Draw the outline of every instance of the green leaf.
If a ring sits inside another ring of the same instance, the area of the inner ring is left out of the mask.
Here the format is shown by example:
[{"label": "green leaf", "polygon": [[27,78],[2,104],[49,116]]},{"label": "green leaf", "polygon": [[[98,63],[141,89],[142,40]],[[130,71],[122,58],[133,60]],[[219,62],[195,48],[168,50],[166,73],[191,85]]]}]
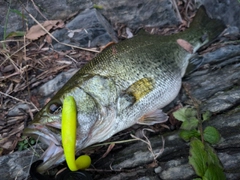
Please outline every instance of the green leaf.
[{"label": "green leaf", "polygon": [[203,177],[207,169],[208,155],[204,148],[204,144],[199,140],[195,138],[190,142],[190,153],[189,162],[193,167],[195,171],[198,176]]},{"label": "green leaf", "polygon": [[201,178],[204,180],[226,180],[226,178],[222,168],[213,164],[211,164],[207,169],[203,177]]},{"label": "green leaf", "polygon": [[180,129],[187,130],[192,130],[197,128],[199,122],[197,118],[196,117],[192,117],[188,119],[182,123]]},{"label": "green leaf", "polygon": [[173,111],[173,115],[177,120],[185,122],[184,121],[186,120],[185,113],[185,112],[187,108],[185,107],[186,108],[182,108],[174,112]]},{"label": "green leaf", "polygon": [[18,146],[18,150],[22,151],[24,147],[25,144],[21,143],[23,144],[19,144]]},{"label": "green leaf", "polygon": [[211,144],[215,144],[219,142],[220,140],[220,135],[217,129],[211,126],[207,126],[204,130],[203,134],[204,140],[210,143]]},{"label": "green leaf", "polygon": [[188,141],[192,138],[194,137],[198,138],[200,135],[200,133],[196,130],[189,130],[191,131],[187,130],[181,130],[179,134],[179,135],[183,140]]},{"label": "green leaf", "polygon": [[215,164],[213,165],[220,167],[218,168],[222,169],[222,166],[218,157],[215,151],[209,144],[205,143],[205,151],[207,152],[208,158],[208,163],[209,165],[211,164]]},{"label": "green leaf", "polygon": [[37,142],[33,139],[30,139],[30,144],[33,145]]},{"label": "green leaf", "polygon": [[195,109],[186,107],[184,107],[180,109],[179,110],[174,112],[173,115],[177,120],[185,122],[183,121],[185,121],[190,118],[195,117],[196,117],[197,112],[196,111]]},{"label": "green leaf", "polygon": [[207,111],[202,114],[203,121],[205,121],[209,120],[211,116],[211,112],[209,111]]},{"label": "green leaf", "polygon": [[202,179],[209,180],[221,180],[225,178],[224,172],[219,159],[214,150],[210,145],[206,143],[204,144],[199,140],[195,138],[196,139],[191,140],[190,145],[190,153],[189,162],[193,167],[197,175],[201,177],[205,177]]},{"label": "green leaf", "polygon": [[23,151],[24,150],[28,148],[28,145],[26,143],[23,147]]},{"label": "green leaf", "polygon": [[13,37],[22,37],[26,34],[25,33],[24,31],[16,31],[14,32],[10,32],[6,37],[6,38]]}]

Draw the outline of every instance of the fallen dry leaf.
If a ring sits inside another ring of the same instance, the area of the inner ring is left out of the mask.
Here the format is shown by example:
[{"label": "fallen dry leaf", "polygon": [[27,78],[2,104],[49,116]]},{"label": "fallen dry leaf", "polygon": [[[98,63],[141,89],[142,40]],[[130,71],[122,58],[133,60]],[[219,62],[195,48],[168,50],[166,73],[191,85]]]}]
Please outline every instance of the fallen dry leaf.
[{"label": "fallen dry leaf", "polygon": [[61,28],[63,27],[63,21],[59,20],[48,20],[50,21],[46,21],[40,24],[45,28],[45,31],[39,24],[32,26],[29,30],[26,35],[26,38],[31,40],[35,40],[42,36],[46,34],[46,30],[48,31],[52,29]]},{"label": "fallen dry leaf", "polygon": [[52,38],[48,35],[46,35],[45,40],[48,44],[52,44]]}]

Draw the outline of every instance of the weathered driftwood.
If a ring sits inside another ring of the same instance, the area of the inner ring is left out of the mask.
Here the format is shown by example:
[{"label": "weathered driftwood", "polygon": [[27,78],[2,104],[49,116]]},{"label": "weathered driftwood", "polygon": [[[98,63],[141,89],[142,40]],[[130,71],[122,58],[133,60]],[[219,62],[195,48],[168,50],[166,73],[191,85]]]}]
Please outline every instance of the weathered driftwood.
[{"label": "weathered driftwood", "polygon": [[[214,113],[210,121],[207,122],[203,125],[211,125],[217,128],[220,132],[222,136],[220,143],[214,146],[224,167],[228,179],[234,180],[240,179],[240,110],[239,106],[240,100],[240,45],[230,45],[220,48],[212,52],[207,53],[200,57],[206,69],[201,69],[187,76],[184,80],[190,88],[192,96],[202,102],[201,106],[203,110],[209,110]],[[180,139],[178,135],[178,131],[173,131],[163,135],[165,142],[165,148],[163,153],[158,158],[158,166],[151,167],[146,165],[153,162],[153,158],[147,147],[147,145],[141,142],[132,143],[117,152],[111,153],[105,158],[99,161],[96,165],[97,168],[106,169],[110,169],[110,165],[117,172],[108,174],[107,178],[105,173],[102,179],[154,179],[191,179],[195,176],[192,168],[188,163],[189,148],[187,143]],[[27,175],[28,166],[31,160],[33,151],[31,150],[20,152],[16,152],[6,156],[0,157],[0,163],[4,168],[0,168],[1,179],[24,179]],[[154,152],[158,152],[162,147],[162,140],[161,135],[156,135],[150,138]],[[183,90],[177,99],[186,104],[189,99]],[[101,179],[101,173],[94,176],[98,179]],[[123,169],[129,169],[125,172]],[[124,171],[119,171],[121,169]]]}]

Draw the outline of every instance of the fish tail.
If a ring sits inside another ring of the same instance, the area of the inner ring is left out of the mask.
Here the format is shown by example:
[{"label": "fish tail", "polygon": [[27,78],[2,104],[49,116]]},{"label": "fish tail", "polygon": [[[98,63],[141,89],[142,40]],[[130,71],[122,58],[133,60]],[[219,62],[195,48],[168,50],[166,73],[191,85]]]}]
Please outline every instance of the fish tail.
[{"label": "fish tail", "polygon": [[[191,33],[196,33],[196,31],[198,32],[200,36],[199,37],[202,45],[197,49],[198,51],[205,47],[214,42],[217,38],[223,31],[226,27],[224,23],[220,20],[216,19],[213,19],[208,16],[204,7],[205,6],[201,6],[198,10],[194,18],[192,24],[191,22],[191,27],[190,31],[195,31]],[[189,62],[188,66],[186,70],[186,74],[189,74],[197,69],[204,64],[204,62],[200,55],[194,55],[189,61]]]},{"label": "fish tail", "polygon": [[192,29],[198,29],[200,28],[203,33],[202,41],[205,41],[209,43],[213,41],[217,37],[221,34],[226,27],[226,26],[221,20],[217,19],[213,19],[209,17],[204,6],[201,6],[198,10],[192,23],[191,22]]}]

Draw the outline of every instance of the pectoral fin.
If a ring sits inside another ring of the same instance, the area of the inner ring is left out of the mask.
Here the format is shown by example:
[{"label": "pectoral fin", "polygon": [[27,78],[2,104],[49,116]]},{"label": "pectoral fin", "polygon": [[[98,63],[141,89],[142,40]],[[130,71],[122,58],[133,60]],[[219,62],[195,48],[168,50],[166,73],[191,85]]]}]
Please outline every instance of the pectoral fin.
[{"label": "pectoral fin", "polygon": [[168,120],[168,115],[164,113],[161,109],[158,109],[154,111],[146,114],[139,119],[138,124],[149,125],[153,125],[158,123],[162,123]]},{"label": "pectoral fin", "polygon": [[150,78],[143,78],[139,80],[134,83],[130,86],[129,87],[126,91],[127,94],[132,95],[135,99],[135,101],[138,101],[143,97],[153,90],[154,86],[154,83],[152,79]]},{"label": "pectoral fin", "polygon": [[118,99],[118,107],[119,111],[121,111],[129,107],[138,102],[145,96],[150,92],[152,91],[154,87],[154,83],[153,79],[149,78],[143,78],[139,80],[130,85],[121,95]]}]

